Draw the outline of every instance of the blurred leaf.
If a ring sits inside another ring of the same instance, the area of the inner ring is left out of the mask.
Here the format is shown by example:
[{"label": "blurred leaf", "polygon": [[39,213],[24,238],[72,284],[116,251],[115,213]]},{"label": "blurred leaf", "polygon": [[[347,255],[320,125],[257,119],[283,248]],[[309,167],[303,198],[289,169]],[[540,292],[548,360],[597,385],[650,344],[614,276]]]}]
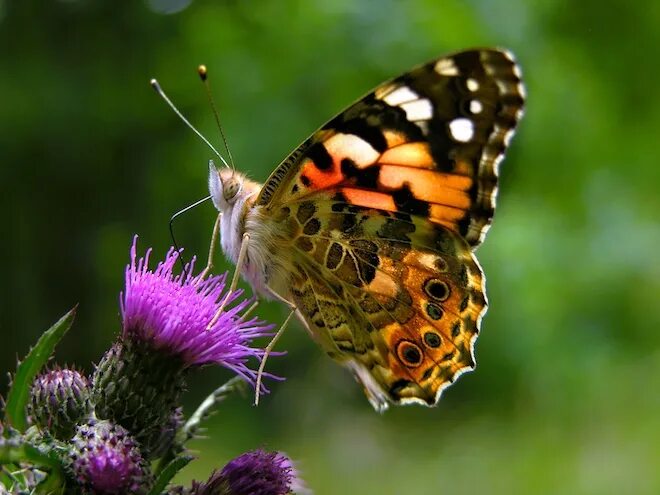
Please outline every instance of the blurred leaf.
[{"label": "blurred leaf", "polygon": [[9,390],[5,413],[6,421],[19,431],[24,432],[27,425],[27,417],[26,408],[32,383],[36,376],[51,356],[55,347],[72,325],[77,308],[73,308],[41,336],[38,342],[30,351],[27,356],[18,366],[11,389]]},{"label": "blurred leaf", "polygon": [[153,487],[150,491],[148,495],[158,495],[162,492],[173,477],[191,461],[195,457],[188,455],[183,455],[174,459],[165,466],[159,474]]},{"label": "blurred leaf", "polygon": [[177,439],[177,443],[183,445],[189,440],[193,438],[199,429],[202,421],[206,420],[213,412],[213,408],[220,404],[227,396],[236,391],[240,391],[246,389],[246,383],[241,377],[234,377],[215,390],[201,403],[182,429],[180,434]]},{"label": "blurred leaf", "polygon": [[36,448],[30,444],[6,440],[8,441],[0,441],[0,464],[26,463],[36,467],[43,468],[49,473],[46,477],[36,488],[34,493],[38,495],[47,495],[63,493],[65,483],[60,462],[55,458],[41,452]]}]

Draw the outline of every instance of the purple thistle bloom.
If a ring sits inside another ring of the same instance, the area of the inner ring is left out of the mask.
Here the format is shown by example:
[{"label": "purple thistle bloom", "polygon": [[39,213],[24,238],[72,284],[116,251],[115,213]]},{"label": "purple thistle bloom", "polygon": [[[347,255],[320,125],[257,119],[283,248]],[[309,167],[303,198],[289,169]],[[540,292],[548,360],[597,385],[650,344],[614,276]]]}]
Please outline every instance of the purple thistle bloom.
[{"label": "purple thistle bloom", "polygon": [[258,495],[286,495],[292,493],[310,493],[298,477],[292,462],[285,454],[278,452],[269,452],[259,449],[241,455],[227,463],[223,469],[214,471],[206,484],[194,483],[191,495],[241,495],[245,494]]},{"label": "purple thistle bloom", "polygon": [[[273,327],[255,317],[244,322],[241,315],[253,301],[249,300],[239,300],[243,290],[225,293],[227,274],[202,279],[201,275],[192,276],[195,258],[186,266],[183,275],[174,275],[173,270],[180,254],[171,247],[164,261],[159,263],[155,270],[148,269],[151,248],[143,258],[137,259],[137,235],[131,248],[131,262],[126,269],[126,289],[121,295],[121,310],[123,321],[123,338],[130,340],[137,340],[169,355],[179,357],[186,367],[210,364],[218,364],[230,369],[254,385],[257,373],[246,365],[248,358],[253,357],[260,359],[263,355],[263,349],[250,347],[252,340],[259,337],[271,336]],[[217,320],[208,328],[225,298],[227,298],[224,309]]]}]

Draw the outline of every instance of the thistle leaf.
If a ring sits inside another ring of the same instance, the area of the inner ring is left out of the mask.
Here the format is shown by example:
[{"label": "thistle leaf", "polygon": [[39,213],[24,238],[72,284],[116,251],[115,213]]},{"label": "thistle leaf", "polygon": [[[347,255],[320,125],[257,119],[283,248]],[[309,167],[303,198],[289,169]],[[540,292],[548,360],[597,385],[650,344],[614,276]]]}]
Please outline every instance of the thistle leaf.
[{"label": "thistle leaf", "polygon": [[25,359],[19,364],[12,384],[8,394],[5,410],[5,421],[19,431],[24,432],[27,426],[27,416],[26,409],[32,384],[35,378],[52,354],[56,345],[70,328],[73,322],[77,308],[73,308],[41,336],[36,344],[30,351]]},{"label": "thistle leaf", "polygon": [[40,451],[35,447],[29,444],[16,440],[3,439],[0,443],[0,465],[25,463],[42,469],[48,473],[46,477],[35,489],[35,495],[46,495],[63,493],[65,482],[61,463],[54,457]]},{"label": "thistle leaf", "polygon": [[166,465],[160,472],[153,486],[148,495],[160,495],[172,478],[191,461],[195,457],[188,455],[182,455],[175,458]]},{"label": "thistle leaf", "polygon": [[214,408],[227,398],[232,393],[236,391],[243,391],[247,388],[245,381],[239,377],[234,377],[212,392],[200,405],[186,423],[179,434],[177,440],[182,446],[189,440],[193,438],[199,429],[202,422],[208,418],[212,413]]}]

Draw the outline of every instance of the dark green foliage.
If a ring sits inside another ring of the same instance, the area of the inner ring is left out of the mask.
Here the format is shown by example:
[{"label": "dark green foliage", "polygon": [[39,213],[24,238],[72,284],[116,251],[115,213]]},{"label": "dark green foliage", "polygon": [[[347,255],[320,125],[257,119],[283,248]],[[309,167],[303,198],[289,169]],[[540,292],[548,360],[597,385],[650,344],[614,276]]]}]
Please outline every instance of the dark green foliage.
[{"label": "dark green foliage", "polygon": [[158,495],[163,492],[174,476],[190,462],[194,457],[187,455],[182,455],[175,458],[162,469],[148,495]]}]

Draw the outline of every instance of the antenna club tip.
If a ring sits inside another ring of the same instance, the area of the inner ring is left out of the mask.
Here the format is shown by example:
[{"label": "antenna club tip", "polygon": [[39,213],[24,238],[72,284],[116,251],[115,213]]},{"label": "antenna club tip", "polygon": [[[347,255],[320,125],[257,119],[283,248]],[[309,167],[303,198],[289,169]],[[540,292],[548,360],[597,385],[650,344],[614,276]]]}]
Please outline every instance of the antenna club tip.
[{"label": "antenna club tip", "polygon": [[207,77],[207,68],[206,66],[202,64],[203,65],[199,65],[197,70],[199,75],[202,80],[202,81],[206,81]]},{"label": "antenna club tip", "polygon": [[159,88],[159,84],[158,81],[154,78],[152,78],[149,83],[153,89],[154,88],[157,92]]}]

